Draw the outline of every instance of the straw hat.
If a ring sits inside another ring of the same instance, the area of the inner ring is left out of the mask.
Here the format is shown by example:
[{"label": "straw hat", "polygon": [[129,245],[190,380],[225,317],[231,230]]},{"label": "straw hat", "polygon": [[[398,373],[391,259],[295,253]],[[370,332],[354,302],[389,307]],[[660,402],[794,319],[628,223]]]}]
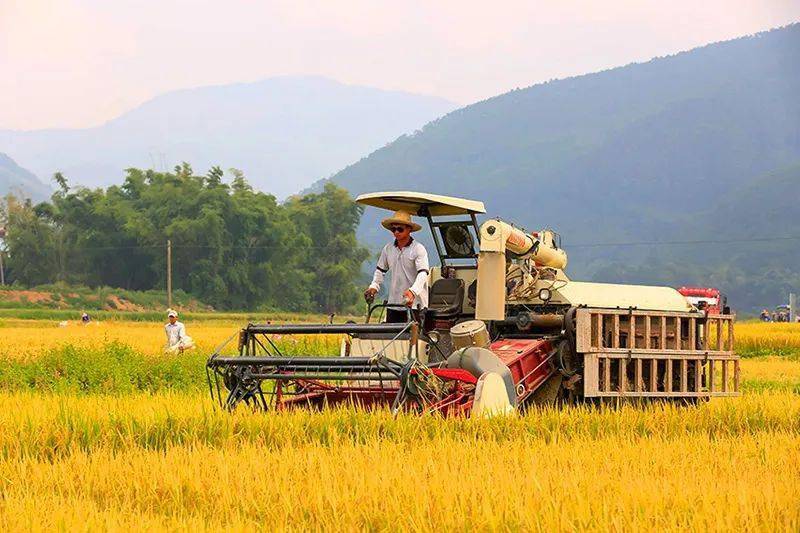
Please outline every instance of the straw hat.
[{"label": "straw hat", "polygon": [[411,231],[414,232],[421,230],[421,226],[413,221],[410,214],[407,211],[397,210],[393,216],[385,219],[381,222],[382,226],[388,230],[393,225],[406,225],[412,227]]},{"label": "straw hat", "polygon": [[178,316],[177,312],[176,311],[172,309],[168,309],[167,312],[167,316],[169,317],[173,316],[177,318]]}]

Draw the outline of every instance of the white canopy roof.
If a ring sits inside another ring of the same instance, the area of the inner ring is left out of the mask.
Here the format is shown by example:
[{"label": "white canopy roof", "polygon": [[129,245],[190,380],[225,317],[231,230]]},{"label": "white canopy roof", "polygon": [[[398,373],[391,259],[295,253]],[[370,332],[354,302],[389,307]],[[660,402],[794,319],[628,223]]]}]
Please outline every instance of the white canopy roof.
[{"label": "white canopy roof", "polygon": [[565,285],[553,291],[558,294],[559,298],[553,297],[553,301],[564,300],[574,305],[585,305],[589,307],[614,308],[626,308],[633,307],[644,310],[654,310],[688,312],[694,309],[686,298],[673,288],[669,287],[599,283],[571,281]]},{"label": "white canopy roof", "polygon": [[426,206],[431,216],[437,216],[471,214],[481,214],[486,212],[482,202],[432,194],[406,191],[394,191],[392,192],[379,192],[363,194],[356,198],[356,202],[363,204],[393,211],[402,210],[409,212],[413,215],[422,216],[420,212]]}]

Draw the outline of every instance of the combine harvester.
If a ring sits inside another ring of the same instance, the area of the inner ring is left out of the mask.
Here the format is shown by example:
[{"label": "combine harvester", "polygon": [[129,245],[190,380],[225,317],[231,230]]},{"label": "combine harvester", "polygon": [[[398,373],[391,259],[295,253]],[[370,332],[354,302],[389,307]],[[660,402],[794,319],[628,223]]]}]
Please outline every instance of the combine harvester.
[{"label": "combine harvester", "polygon": [[[371,305],[365,323],[274,325],[249,324],[239,332],[236,355],[225,355],[221,346],[206,362],[211,394],[228,410],[242,403],[265,409],[330,406],[347,402],[367,407],[388,405],[397,410],[476,416],[513,411],[534,404],[632,398],[653,398],[690,402],[714,396],[739,395],[739,359],[733,351],[733,315],[709,314],[696,308],[674,288],[571,281],[564,272],[568,260],[556,233],[548,229],[529,233],[497,218],[479,224],[476,217],[486,212],[481,202],[414,192],[384,192],[358,196],[357,203],[393,211],[402,209],[427,220],[440,262],[430,273],[429,309],[416,321],[410,312],[406,323],[370,323],[371,317],[392,304]],[[290,356],[282,354],[272,336],[291,334],[341,334],[343,338],[340,356],[313,354]]]}]

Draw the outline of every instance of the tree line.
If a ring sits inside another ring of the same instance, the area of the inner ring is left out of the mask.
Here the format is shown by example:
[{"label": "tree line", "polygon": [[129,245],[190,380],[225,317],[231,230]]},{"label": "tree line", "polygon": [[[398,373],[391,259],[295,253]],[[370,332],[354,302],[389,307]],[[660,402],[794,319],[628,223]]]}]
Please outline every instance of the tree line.
[{"label": "tree line", "polygon": [[355,234],[363,210],[342,188],[329,183],[322,192],[293,197],[281,204],[273,196],[253,189],[241,172],[231,168],[233,179],[225,184],[221,168],[215,166],[205,175],[197,175],[186,162],[169,173],[129,168],[122,185],[99,188],[72,187],[61,173],[53,176],[58,188],[49,201],[37,204],[7,196],[0,212],[5,230],[7,280],[27,287],[53,282],[143,290],[166,287],[166,241],[171,240],[173,288],[184,290],[204,302],[220,309],[276,308],[289,310],[335,312],[354,306],[358,299],[362,264],[368,256],[368,250],[358,243]]}]

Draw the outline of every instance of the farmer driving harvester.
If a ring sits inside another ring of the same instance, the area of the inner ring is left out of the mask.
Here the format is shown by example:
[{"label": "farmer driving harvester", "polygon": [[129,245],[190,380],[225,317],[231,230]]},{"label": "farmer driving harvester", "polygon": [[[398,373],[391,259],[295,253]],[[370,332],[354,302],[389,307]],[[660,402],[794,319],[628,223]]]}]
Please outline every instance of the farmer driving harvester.
[{"label": "farmer driving harvester", "polygon": [[[429,264],[428,255],[424,246],[412,238],[411,233],[421,230],[421,226],[412,220],[410,213],[398,209],[394,215],[383,220],[381,225],[393,234],[394,241],[386,244],[381,252],[372,281],[364,294],[366,302],[371,304],[380,288],[385,274],[391,270],[391,283],[388,302],[400,306],[404,305],[417,311],[428,307],[428,286]],[[405,322],[409,319],[406,310],[398,308],[387,308],[386,321],[391,323]]]}]

